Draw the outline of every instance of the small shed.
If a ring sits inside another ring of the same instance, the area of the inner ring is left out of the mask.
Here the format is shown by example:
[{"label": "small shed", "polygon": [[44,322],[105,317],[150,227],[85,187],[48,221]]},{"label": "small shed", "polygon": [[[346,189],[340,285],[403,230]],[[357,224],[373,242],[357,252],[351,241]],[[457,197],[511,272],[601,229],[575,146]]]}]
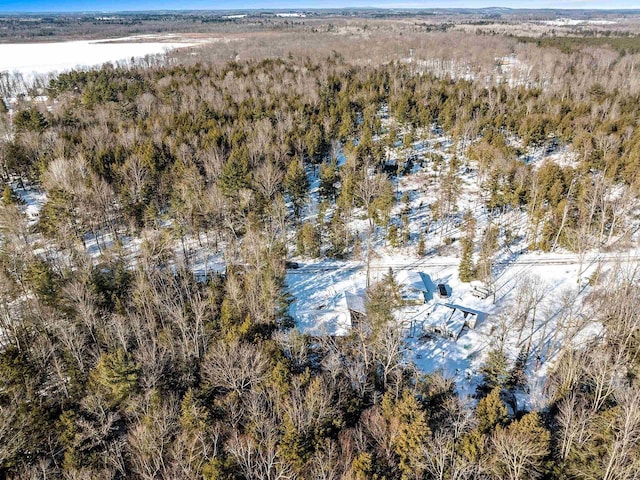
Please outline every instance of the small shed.
[{"label": "small shed", "polygon": [[425,334],[435,334],[439,336],[456,340],[460,337],[463,332],[465,327],[471,329],[475,329],[479,312],[456,305],[448,304],[437,304],[428,312],[423,324],[423,330]]},{"label": "small shed", "polygon": [[367,316],[366,310],[365,299],[365,295],[362,293],[353,293],[348,291],[344,294],[352,326],[357,327],[362,320]]},{"label": "small shed", "polygon": [[407,270],[401,270],[395,275],[395,279],[400,288],[400,291],[403,302],[408,305],[417,305],[427,303],[427,295],[429,291],[424,280],[424,274],[415,271]]}]

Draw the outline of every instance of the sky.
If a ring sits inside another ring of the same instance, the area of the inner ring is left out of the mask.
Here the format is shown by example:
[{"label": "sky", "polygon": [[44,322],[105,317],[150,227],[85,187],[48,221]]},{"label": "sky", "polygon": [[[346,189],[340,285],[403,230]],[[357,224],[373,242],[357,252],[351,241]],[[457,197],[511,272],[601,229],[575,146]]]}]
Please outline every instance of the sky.
[{"label": "sky", "polygon": [[64,12],[103,11],[108,12],[142,10],[179,10],[198,9],[202,10],[276,8],[288,9],[354,7],[415,8],[472,8],[487,7],[593,9],[617,9],[640,8],[640,0],[426,0],[422,1],[408,0],[308,0],[299,1],[281,0],[111,0],[0,0],[0,12]]}]

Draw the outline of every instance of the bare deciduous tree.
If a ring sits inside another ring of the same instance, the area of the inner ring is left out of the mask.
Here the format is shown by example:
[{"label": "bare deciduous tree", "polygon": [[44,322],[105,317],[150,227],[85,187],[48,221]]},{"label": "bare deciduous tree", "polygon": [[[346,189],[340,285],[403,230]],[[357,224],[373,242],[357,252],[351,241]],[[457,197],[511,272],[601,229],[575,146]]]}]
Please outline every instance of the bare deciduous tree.
[{"label": "bare deciduous tree", "polygon": [[212,386],[228,389],[240,394],[257,387],[264,377],[268,364],[268,360],[261,351],[259,347],[235,341],[231,343],[216,342],[210,349],[203,361],[202,372],[204,379]]}]

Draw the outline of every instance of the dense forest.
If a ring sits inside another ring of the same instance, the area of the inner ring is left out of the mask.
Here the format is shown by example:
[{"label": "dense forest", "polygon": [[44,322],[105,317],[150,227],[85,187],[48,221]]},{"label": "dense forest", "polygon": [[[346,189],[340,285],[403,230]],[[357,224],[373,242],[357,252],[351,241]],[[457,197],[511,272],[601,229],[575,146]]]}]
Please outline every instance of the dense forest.
[{"label": "dense forest", "polygon": [[[487,84],[467,78],[443,77],[413,61],[359,62],[343,52],[209,63],[198,57],[156,66],[71,71],[54,77],[46,87],[47,105],[24,98],[0,112],[12,131],[0,144],[0,177],[4,185],[0,215],[0,478],[139,479],[524,479],[535,478],[634,479],[640,470],[640,289],[636,264],[622,264],[589,281],[594,286],[586,301],[605,332],[585,348],[567,346],[548,379],[544,408],[513,411],[511,398],[526,385],[526,365],[533,360],[528,349],[511,359],[496,343],[486,357],[474,399],[459,398],[453,381],[439,372],[423,372],[402,357],[402,337],[394,326],[393,309],[401,300],[392,274],[368,288],[366,320],[344,338],[301,335],[290,315],[285,276],[292,257],[358,259],[370,238],[380,237],[392,247],[410,247],[423,257],[425,237],[404,234],[405,222],[390,212],[400,203],[393,184],[420,160],[438,173],[428,187],[437,192],[437,202],[424,207],[435,222],[464,222],[466,237],[441,239],[461,252],[460,279],[491,281],[496,240],[509,232],[476,231],[473,217],[456,207],[460,172],[475,171],[485,209],[494,216],[516,211],[527,215],[527,248],[542,252],[629,248],[640,183],[640,88],[630,87],[638,57],[605,51],[609,78],[586,79],[593,50],[529,45],[568,63],[552,67],[565,73],[544,85],[542,67],[538,85]],[[438,128],[452,138],[451,159],[402,157],[390,164],[388,147],[406,147]],[[522,159],[530,149],[555,150],[561,147],[575,151],[574,163],[535,165]],[[224,272],[193,276],[194,250],[219,252],[227,264]],[[29,219],[20,193],[27,187],[46,191],[46,201],[36,220]],[[311,178],[319,178],[322,209],[315,219],[305,217]],[[366,236],[349,227],[355,218],[366,219]]]}]

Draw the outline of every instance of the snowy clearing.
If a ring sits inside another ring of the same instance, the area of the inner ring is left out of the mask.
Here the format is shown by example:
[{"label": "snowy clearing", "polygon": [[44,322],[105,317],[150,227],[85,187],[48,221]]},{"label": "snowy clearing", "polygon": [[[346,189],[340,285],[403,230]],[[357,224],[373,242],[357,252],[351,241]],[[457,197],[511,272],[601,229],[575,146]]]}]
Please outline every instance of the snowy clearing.
[{"label": "snowy clearing", "polygon": [[19,73],[26,77],[42,74],[67,71],[75,68],[99,66],[108,62],[128,62],[133,58],[137,58],[165,53],[170,50],[198,45],[198,42],[177,36],[161,36],[146,35],[144,36],[89,41],[85,40],[47,43],[28,43],[0,44],[0,72]]},{"label": "snowy clearing", "polygon": [[[435,221],[430,207],[438,200],[439,180],[444,168],[430,159],[435,153],[446,165],[453,157],[453,141],[434,127],[410,147],[417,161],[410,173],[394,179],[398,201],[390,215],[397,220],[407,211],[409,240],[405,245],[390,247],[382,228],[378,227],[371,241],[372,261],[367,273],[366,249],[359,258],[351,261],[295,259],[301,268],[288,270],[286,280],[287,286],[294,299],[289,311],[301,332],[314,336],[346,336],[352,331],[350,309],[364,302],[368,276],[370,285],[382,279],[391,269],[401,289],[415,287],[413,279],[422,277],[424,285],[424,301],[420,301],[420,288],[414,288],[414,295],[401,294],[408,304],[396,310],[395,316],[406,340],[404,358],[425,373],[438,371],[455,381],[458,393],[471,399],[481,379],[480,368],[490,352],[500,345],[512,362],[523,348],[530,352],[531,361],[527,368],[529,383],[516,397],[518,408],[535,408],[545,404],[545,384],[554,364],[566,347],[587,345],[601,333],[602,325],[589,320],[587,296],[590,292],[589,280],[596,272],[609,269],[613,264],[638,260],[638,251],[630,251],[625,255],[593,251],[577,254],[559,250],[549,253],[527,252],[527,213],[516,209],[497,213],[486,210],[474,163],[465,158],[457,174],[461,185],[450,217]],[[491,294],[479,295],[477,282],[466,283],[459,280],[459,258],[458,241],[462,236],[462,213],[472,210],[480,231],[491,223],[511,232],[513,240],[504,244],[493,263],[494,281],[488,290]],[[567,166],[575,163],[575,153],[566,146],[544,147],[524,149],[520,159],[536,168],[548,161]],[[313,221],[318,211],[319,196],[317,176],[310,172],[310,196],[305,212],[305,221]],[[355,209],[348,228],[359,235],[363,245],[367,243],[367,223],[361,209]],[[424,235],[426,256],[416,256],[417,237],[421,231]],[[437,284],[446,285],[448,299],[438,296]],[[388,149],[389,158],[397,158],[401,153],[399,148]],[[387,127],[390,121],[384,114],[381,122]]]}]

